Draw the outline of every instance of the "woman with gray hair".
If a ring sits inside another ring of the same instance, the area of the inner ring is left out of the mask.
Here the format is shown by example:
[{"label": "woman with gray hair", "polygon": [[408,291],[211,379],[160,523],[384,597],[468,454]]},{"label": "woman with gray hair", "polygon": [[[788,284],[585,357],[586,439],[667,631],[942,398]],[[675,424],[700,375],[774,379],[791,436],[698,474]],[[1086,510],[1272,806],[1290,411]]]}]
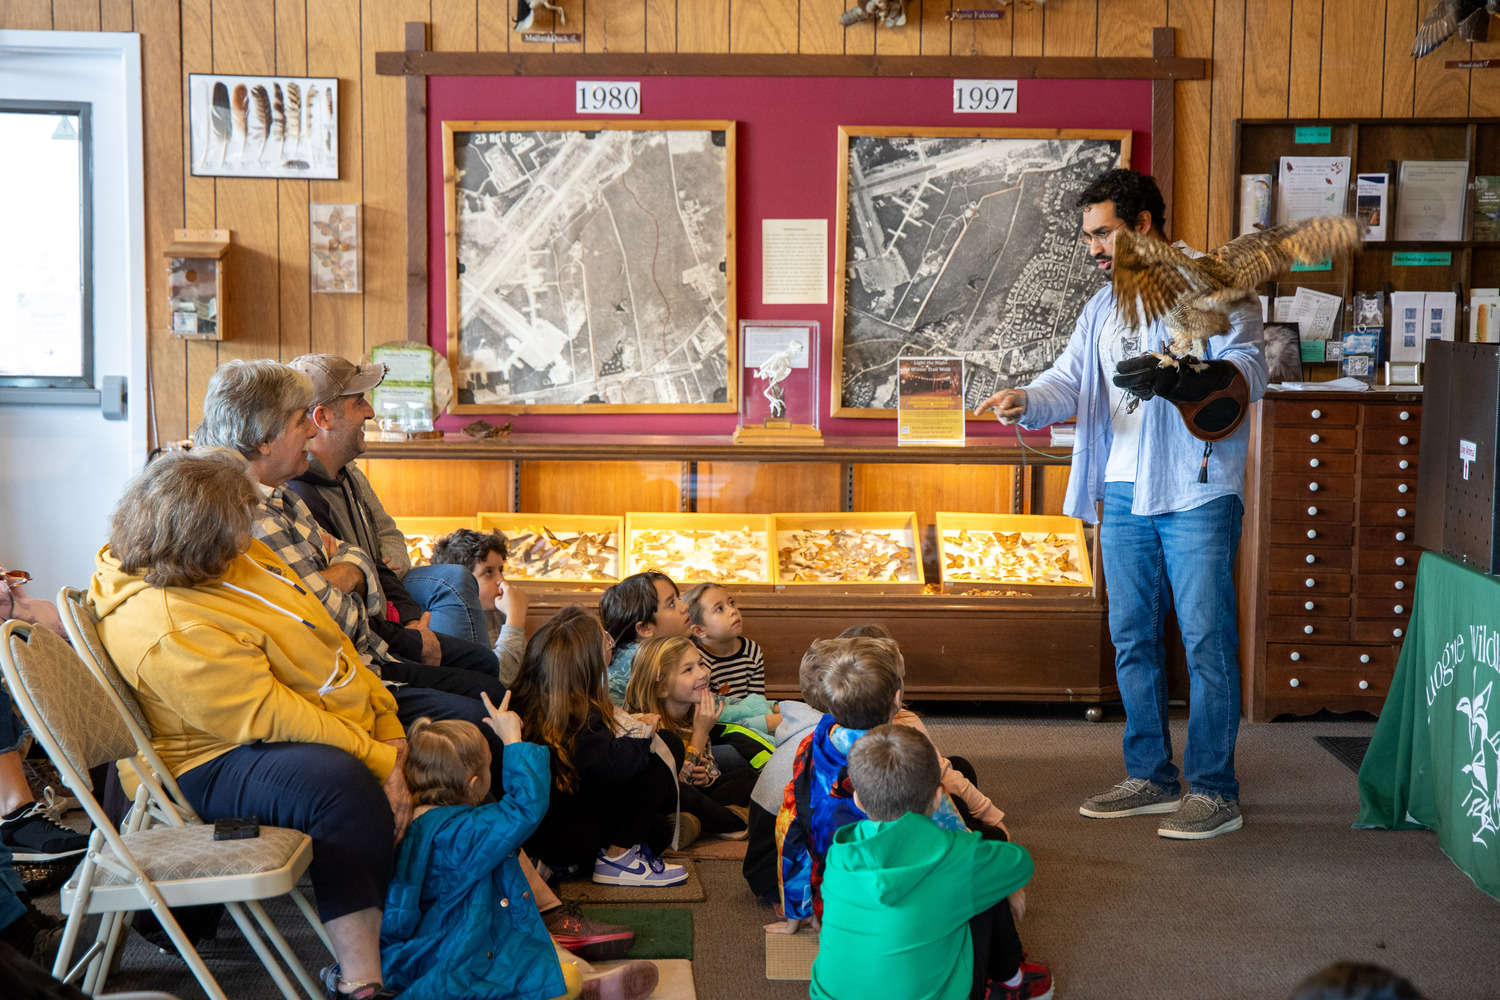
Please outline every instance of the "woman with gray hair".
[{"label": "woman with gray hair", "polygon": [[259,493],[239,456],[220,448],[165,454],[129,484],[113,515],[109,543],[100,553],[89,593],[103,644],[134,691],[153,733],[153,744],[202,818],[258,816],[268,824],[306,831],[313,840],[312,883],[339,964],[324,972],[328,991],[369,1000],[391,996],[381,985],[379,927],[395,846],[410,818],[411,804],[400,766],[406,743],[393,698],[366,667],[322,605],[271,550],[250,536],[251,512]]}]

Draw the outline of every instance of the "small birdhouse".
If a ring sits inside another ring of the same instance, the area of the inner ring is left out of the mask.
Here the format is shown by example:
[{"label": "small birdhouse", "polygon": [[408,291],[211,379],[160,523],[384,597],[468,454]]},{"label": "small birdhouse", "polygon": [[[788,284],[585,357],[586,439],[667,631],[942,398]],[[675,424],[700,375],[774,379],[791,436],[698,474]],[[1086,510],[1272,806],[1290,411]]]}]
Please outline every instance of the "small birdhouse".
[{"label": "small birdhouse", "polygon": [[173,242],[162,251],[168,260],[167,283],[170,305],[169,329],[172,334],[181,338],[217,341],[227,339],[222,317],[225,290],[223,267],[231,236],[230,230],[196,230],[180,229],[173,232]]}]

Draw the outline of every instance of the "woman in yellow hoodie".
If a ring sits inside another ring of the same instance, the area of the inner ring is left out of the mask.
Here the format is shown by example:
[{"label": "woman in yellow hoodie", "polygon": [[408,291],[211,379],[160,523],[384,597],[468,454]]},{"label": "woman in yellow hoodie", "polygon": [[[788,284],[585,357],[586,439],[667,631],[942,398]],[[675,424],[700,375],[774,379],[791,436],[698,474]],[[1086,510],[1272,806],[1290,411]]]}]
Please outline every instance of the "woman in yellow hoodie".
[{"label": "woman in yellow hoodie", "polygon": [[367,1000],[390,996],[380,985],[379,926],[396,843],[410,818],[410,800],[400,764],[406,744],[393,697],[367,668],[321,604],[271,550],[250,536],[251,510],[258,497],[240,456],[216,450],[206,453],[169,453],[150,465],[128,486],[113,515],[109,543],[99,554],[90,592],[102,642],[140,701],[159,753],[202,818],[257,816],[263,823],[306,831],[313,839],[312,883],[339,964],[325,976],[329,990]]}]

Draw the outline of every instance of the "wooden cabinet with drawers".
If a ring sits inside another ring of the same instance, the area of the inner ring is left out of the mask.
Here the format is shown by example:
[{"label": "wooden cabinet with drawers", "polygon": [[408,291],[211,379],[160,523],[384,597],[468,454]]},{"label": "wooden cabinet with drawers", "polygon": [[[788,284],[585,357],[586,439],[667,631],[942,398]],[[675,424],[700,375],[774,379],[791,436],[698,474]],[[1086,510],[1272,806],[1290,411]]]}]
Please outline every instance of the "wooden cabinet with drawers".
[{"label": "wooden cabinet with drawers", "polygon": [[1364,393],[1272,392],[1253,411],[1246,488],[1246,518],[1239,563],[1240,651],[1245,715],[1254,721],[1283,714],[1311,715],[1320,709],[1381,711],[1409,615],[1418,553],[1414,540],[1417,458],[1421,408],[1420,392],[1374,390]]}]

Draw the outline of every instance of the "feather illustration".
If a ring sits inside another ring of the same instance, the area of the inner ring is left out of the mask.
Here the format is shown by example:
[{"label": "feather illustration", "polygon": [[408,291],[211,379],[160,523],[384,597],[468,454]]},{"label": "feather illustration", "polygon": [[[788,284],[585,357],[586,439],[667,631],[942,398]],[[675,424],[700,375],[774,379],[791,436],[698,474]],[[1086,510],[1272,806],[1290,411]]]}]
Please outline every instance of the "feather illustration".
[{"label": "feather illustration", "polygon": [[332,131],[336,122],[334,106],[334,95],[332,86],[325,91],[326,114],[324,120],[324,143],[325,151],[331,153],[331,143]]},{"label": "feather illustration", "polygon": [[297,82],[289,81],[285,88],[286,125],[281,155],[295,155],[301,132],[301,90]]},{"label": "feather illustration", "polygon": [[247,87],[242,83],[236,85],[233,92],[231,111],[233,132],[238,134],[241,141],[240,161],[243,161],[248,143],[248,113],[249,107]]},{"label": "feather illustration", "polygon": [[317,126],[318,100],[321,92],[316,84],[309,84],[305,93],[304,110],[305,117],[303,123],[302,136],[307,141],[309,153],[308,159],[315,159],[315,139]]},{"label": "feather illustration", "polygon": [[254,107],[254,115],[253,120],[260,143],[257,159],[263,158],[265,147],[269,139],[272,121],[272,115],[270,99],[264,85],[257,84],[251,90],[250,94]]},{"label": "feather illustration", "polygon": [[286,117],[282,88],[279,83],[272,83],[272,121],[271,138],[284,141]]},{"label": "feather illustration", "polygon": [[229,93],[226,85],[222,82],[216,82],[211,95],[210,124],[213,135],[222,142],[220,164],[222,168],[230,137],[232,116],[230,108]]}]

